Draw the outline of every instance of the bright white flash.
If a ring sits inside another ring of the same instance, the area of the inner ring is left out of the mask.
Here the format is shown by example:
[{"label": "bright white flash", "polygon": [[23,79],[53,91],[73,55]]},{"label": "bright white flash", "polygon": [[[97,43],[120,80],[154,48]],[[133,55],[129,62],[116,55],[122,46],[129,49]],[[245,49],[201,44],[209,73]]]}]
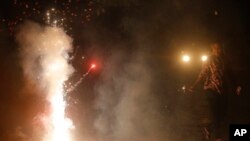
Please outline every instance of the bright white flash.
[{"label": "bright white flash", "polygon": [[[44,74],[45,72],[44,78],[47,83],[48,87],[48,101],[50,102],[51,108],[51,115],[49,115],[50,122],[50,128],[45,139],[45,141],[71,141],[71,137],[70,130],[74,127],[73,124],[70,119],[66,118],[65,111],[66,106],[66,102],[64,99],[64,95],[65,95],[63,87],[64,82],[68,79],[69,75],[69,70],[70,72],[72,68],[71,66],[68,62],[67,58],[65,58],[63,54],[66,52],[68,47],[65,47],[65,45],[70,45],[67,40],[64,39],[66,38],[60,38],[62,35],[67,36],[62,30],[55,27],[53,28],[48,28],[54,33],[50,33],[55,35],[55,37],[47,38],[44,39],[44,43],[48,43],[48,53],[44,56],[48,55],[44,59],[43,66]],[[55,53],[49,53],[49,51],[53,52]],[[49,36],[51,35],[46,35]]]}]

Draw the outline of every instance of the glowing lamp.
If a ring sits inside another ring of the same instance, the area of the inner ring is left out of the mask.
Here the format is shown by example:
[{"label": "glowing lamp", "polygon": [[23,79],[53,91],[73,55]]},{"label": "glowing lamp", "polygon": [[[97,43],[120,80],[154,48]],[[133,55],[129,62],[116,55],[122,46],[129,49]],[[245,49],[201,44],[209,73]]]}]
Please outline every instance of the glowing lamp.
[{"label": "glowing lamp", "polygon": [[190,60],[190,56],[186,55],[184,55],[183,54],[182,59],[184,62],[189,62]]},{"label": "glowing lamp", "polygon": [[203,55],[202,57],[201,55],[201,61],[205,62],[206,60],[207,62],[208,56],[207,55]]}]

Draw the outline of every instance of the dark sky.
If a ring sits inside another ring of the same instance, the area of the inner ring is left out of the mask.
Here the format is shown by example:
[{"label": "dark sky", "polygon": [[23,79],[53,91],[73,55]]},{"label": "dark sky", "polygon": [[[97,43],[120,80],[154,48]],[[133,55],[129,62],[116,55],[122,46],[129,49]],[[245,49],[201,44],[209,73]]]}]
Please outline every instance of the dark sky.
[{"label": "dark sky", "polygon": [[[74,40],[74,47],[79,46],[78,53],[73,63],[77,70],[81,73],[86,70],[88,63],[83,63],[83,70],[81,67],[81,56],[84,55],[88,61],[96,60],[100,65],[100,69],[84,81],[79,89],[79,93],[72,96],[74,98],[82,101],[78,108],[72,113],[78,116],[75,112],[79,112],[84,107],[88,107],[84,112],[88,115],[86,121],[77,121],[82,124],[86,124],[91,129],[87,131],[90,134],[95,131],[92,126],[92,118],[95,117],[96,112],[92,106],[96,98],[94,89],[101,79],[102,73],[110,57],[116,52],[121,52],[125,57],[120,62],[119,66],[126,63],[132,55],[138,52],[142,52],[145,59],[146,65],[150,67],[154,77],[153,91],[157,93],[156,100],[163,109],[166,104],[174,109],[176,103],[173,101],[179,98],[171,94],[180,87],[182,81],[192,82],[200,67],[186,68],[186,72],[180,67],[179,62],[176,57],[182,51],[186,49],[196,51],[203,50],[207,50],[210,43],[215,40],[220,40],[224,46],[233,69],[241,84],[245,87],[244,92],[245,96],[238,101],[248,98],[247,93],[248,92],[249,68],[250,22],[250,5],[247,0],[150,0],[93,0],[91,5],[92,11],[90,14],[91,18],[82,23],[75,18],[69,24],[72,30],[67,29],[69,34]],[[0,88],[0,140],[4,139],[15,140],[10,138],[11,134],[20,126],[25,128],[25,133],[30,134],[30,120],[40,111],[42,111],[44,103],[42,96],[37,95],[32,91],[23,90],[24,84],[24,78],[20,64],[19,48],[15,41],[15,33],[20,25],[24,21],[19,21],[14,25],[7,24],[15,20],[15,16],[20,16],[24,20],[32,20],[41,24],[45,24],[41,16],[32,15],[26,16],[19,14],[28,9],[13,6],[14,1],[7,0],[0,2]],[[62,3],[67,1],[56,2],[47,0],[39,4],[41,12],[52,6],[59,9],[63,9]],[[70,7],[75,13],[79,12],[73,7],[86,8],[90,1],[78,0],[71,0]],[[15,0],[19,3],[22,2],[31,5],[36,1],[23,0]],[[245,121],[246,117],[242,117],[236,120]],[[242,107],[249,108],[249,105],[242,105]],[[82,95],[82,91],[89,92]],[[166,111],[161,111],[163,116]],[[78,73],[73,79],[77,79]],[[241,116],[246,110],[242,110]],[[3,23],[3,18],[7,21]],[[170,99],[167,97],[174,97]]]}]

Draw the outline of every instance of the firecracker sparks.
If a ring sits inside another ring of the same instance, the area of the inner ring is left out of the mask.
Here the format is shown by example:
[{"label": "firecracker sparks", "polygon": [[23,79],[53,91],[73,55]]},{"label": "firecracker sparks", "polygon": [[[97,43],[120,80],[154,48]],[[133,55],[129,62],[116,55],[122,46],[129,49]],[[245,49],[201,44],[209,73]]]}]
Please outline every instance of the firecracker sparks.
[{"label": "firecracker sparks", "polygon": [[66,86],[66,93],[69,93],[73,91],[78,85],[82,83],[83,79],[89,74],[91,70],[96,68],[96,64],[91,64],[91,65],[87,72],[83,74],[81,78],[72,86],[69,87],[71,88],[67,88]]},{"label": "firecracker sparks", "polygon": [[50,126],[46,136],[45,137],[45,141],[71,141],[72,139],[70,132],[70,130],[74,128],[72,121],[65,116],[66,101],[64,99],[64,95],[63,84],[65,80],[58,78],[61,75],[63,75],[63,71],[65,70],[67,66],[67,62],[63,61],[62,62],[58,61],[56,59],[51,61],[48,65],[48,79],[52,80],[51,86],[52,84],[51,91],[48,93],[51,93],[50,98],[49,96],[48,100],[51,105],[51,113],[49,117]]},{"label": "firecracker sparks", "polygon": [[[43,124],[46,131],[42,141],[72,141],[71,131],[74,127],[73,122],[68,118],[66,116],[65,110],[67,105],[64,97],[66,94],[63,87],[64,83],[70,76],[73,72],[73,68],[69,62],[69,57],[68,53],[72,52],[72,45],[71,47],[72,40],[61,28],[53,27],[43,27],[37,24],[31,22],[27,22],[27,23],[23,25],[20,31],[17,35],[17,40],[21,46],[22,65],[25,73],[29,80],[33,80],[33,84],[34,83],[46,94],[46,98],[49,104],[49,115],[47,113]],[[38,68],[40,69],[33,69]]]},{"label": "firecracker sparks", "polygon": [[[0,32],[6,30],[7,30],[12,36],[14,32],[16,27],[21,23],[22,23],[26,20],[32,20],[44,24],[51,26],[63,27],[67,32],[72,32],[74,25],[84,25],[88,23],[95,17],[97,17],[104,13],[105,13],[105,9],[101,6],[100,2],[91,0],[86,0],[82,1],[78,0],[63,0],[41,1],[35,0],[31,1],[27,0],[11,0],[9,4],[5,6],[10,7],[11,13],[7,14],[9,16],[4,16],[0,15],[0,24],[4,24],[5,28],[0,29]],[[51,7],[52,4],[55,7]]]}]

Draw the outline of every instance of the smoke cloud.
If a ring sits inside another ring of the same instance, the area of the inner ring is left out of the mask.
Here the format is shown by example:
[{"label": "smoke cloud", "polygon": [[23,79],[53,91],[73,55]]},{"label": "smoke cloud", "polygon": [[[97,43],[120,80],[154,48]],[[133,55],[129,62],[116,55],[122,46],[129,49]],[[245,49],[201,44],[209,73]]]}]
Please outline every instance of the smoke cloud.
[{"label": "smoke cloud", "polygon": [[[36,128],[41,128],[45,133],[43,139],[45,141],[58,140],[62,137],[66,140],[70,137],[68,136],[69,129],[73,127],[71,120],[66,118],[65,115],[66,102],[64,100],[64,95],[65,95],[63,87],[64,83],[69,77],[73,72],[73,68],[68,62],[69,57],[68,55],[72,50],[72,40],[61,28],[53,27],[45,27],[40,25],[33,22],[28,21],[23,24],[20,28],[16,36],[16,39],[20,47],[21,64],[23,69],[24,74],[27,80],[27,84],[36,87],[37,93],[41,93],[47,101],[47,106],[44,112],[34,118],[36,124]],[[34,133],[38,135],[41,135],[41,133]],[[38,137],[34,137],[36,141]],[[38,129],[33,131],[39,131]]]},{"label": "smoke cloud", "polygon": [[[160,128],[159,124],[161,120],[155,101],[154,95],[155,95],[151,89],[152,85],[152,79],[153,75],[144,60],[145,60],[142,54],[138,54],[132,55],[129,60],[123,53],[117,53],[117,52],[108,59],[108,63],[103,71],[102,75],[102,79],[97,86],[96,89],[98,96],[96,100],[96,108],[98,112],[94,125],[97,131],[99,137],[101,141],[111,140],[118,141],[136,141],[141,140],[145,141],[150,140],[160,139],[159,132],[160,134]],[[159,118],[156,121],[155,118]]]},{"label": "smoke cloud", "polygon": [[19,29],[19,31],[16,36],[16,40],[21,47],[20,50],[20,54],[23,62],[21,62],[24,73],[28,80],[32,81],[34,83],[39,83],[40,90],[50,90],[49,87],[53,87],[53,85],[50,85],[47,78],[48,73],[50,70],[45,69],[52,69],[53,72],[53,66],[47,66],[51,61],[55,61],[62,64],[61,69],[62,70],[58,70],[61,75],[56,75],[55,80],[63,81],[67,80],[70,75],[73,71],[73,69],[67,62],[68,57],[68,53],[72,51],[72,40],[62,29],[54,27],[44,27],[37,24],[33,22],[28,21],[22,25]]}]

